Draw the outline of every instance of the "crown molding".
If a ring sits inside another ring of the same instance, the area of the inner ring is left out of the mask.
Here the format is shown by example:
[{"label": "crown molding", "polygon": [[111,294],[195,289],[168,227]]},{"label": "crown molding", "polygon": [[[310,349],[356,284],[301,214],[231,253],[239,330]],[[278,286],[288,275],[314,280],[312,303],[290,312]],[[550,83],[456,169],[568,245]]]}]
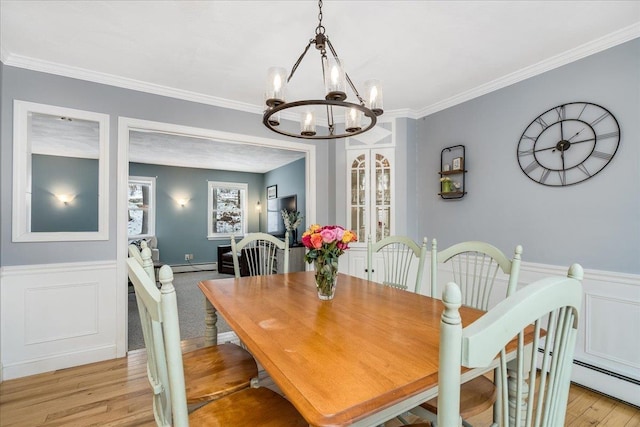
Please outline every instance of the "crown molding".
[{"label": "crown molding", "polygon": [[95,71],[17,55],[3,52],[3,63],[7,65],[67,77],[134,90],[189,101],[262,115],[263,111],[261,107],[246,103],[226,99],[185,90],[168,87],[147,82]]},{"label": "crown molding", "polygon": [[[399,109],[385,112],[385,118],[405,118],[418,119],[527,79],[623,43],[640,37],[640,23],[636,23],[595,40],[504,76],[444,100],[440,101],[418,110],[408,109]],[[261,115],[263,114],[263,107],[189,91],[169,87],[95,71],[12,54],[0,46],[0,60],[6,65],[119,87],[179,99]],[[299,120],[295,114],[283,113],[280,118],[295,121]]]},{"label": "crown molding", "polygon": [[640,22],[609,34],[605,36],[524,68],[500,78],[421,109],[416,112],[418,118],[423,117],[465,102],[475,98],[519,82],[570,63],[615,46],[640,37]]},{"label": "crown molding", "polygon": [[[11,54],[4,49],[0,48],[0,59],[5,65],[72,78],[133,90],[199,103],[256,114],[263,115],[263,107],[198,93],[169,87],[95,71],[17,55]],[[418,118],[413,110],[405,109],[384,112],[385,117],[403,117]],[[296,113],[282,112],[281,118],[296,122],[300,119]],[[327,127],[326,119],[319,118],[318,125]]]},{"label": "crown molding", "polygon": [[9,54],[6,49],[2,46],[0,44],[0,62],[1,62],[8,65],[7,62],[7,61]]}]

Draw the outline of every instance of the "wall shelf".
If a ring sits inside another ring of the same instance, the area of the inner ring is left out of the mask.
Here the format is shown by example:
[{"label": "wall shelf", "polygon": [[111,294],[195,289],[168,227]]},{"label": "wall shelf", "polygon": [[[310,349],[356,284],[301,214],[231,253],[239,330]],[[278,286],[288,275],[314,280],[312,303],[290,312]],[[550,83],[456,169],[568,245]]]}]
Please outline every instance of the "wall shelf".
[{"label": "wall shelf", "polygon": [[[445,147],[441,152],[441,161],[439,174],[441,178],[440,182],[440,192],[436,193],[442,198],[448,200],[453,199],[461,199],[466,193],[466,176],[467,170],[465,169],[466,151],[464,145],[454,145],[456,146]],[[448,181],[443,182],[442,178],[447,178]]]}]

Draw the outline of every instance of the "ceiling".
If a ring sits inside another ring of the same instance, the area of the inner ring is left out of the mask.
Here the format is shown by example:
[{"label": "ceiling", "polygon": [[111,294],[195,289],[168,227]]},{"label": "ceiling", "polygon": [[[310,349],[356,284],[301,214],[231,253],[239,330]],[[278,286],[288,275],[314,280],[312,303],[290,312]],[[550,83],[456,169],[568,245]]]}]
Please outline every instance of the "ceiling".
[{"label": "ceiling", "polygon": [[[0,0],[0,58],[5,64],[55,73],[257,113],[261,113],[267,68],[282,65],[289,70],[314,34],[318,21],[318,10],[316,1],[18,1]],[[516,82],[620,43],[640,36],[640,1],[349,1],[325,0],[323,4],[323,24],[350,77],[362,93],[364,80],[377,77],[383,84],[385,114],[417,118]],[[322,90],[318,52],[312,47],[290,83],[288,99],[319,98]]]}]

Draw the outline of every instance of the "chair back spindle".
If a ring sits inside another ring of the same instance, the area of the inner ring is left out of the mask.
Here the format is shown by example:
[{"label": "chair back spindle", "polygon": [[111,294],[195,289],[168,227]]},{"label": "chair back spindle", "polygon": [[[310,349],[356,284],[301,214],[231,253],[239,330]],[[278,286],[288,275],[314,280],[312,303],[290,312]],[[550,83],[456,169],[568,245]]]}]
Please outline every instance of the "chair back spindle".
[{"label": "chair back spindle", "polygon": [[[427,249],[427,237],[424,238],[421,246],[408,237],[402,236],[389,236],[375,243],[372,242],[372,238],[370,235],[367,240],[367,277],[369,281],[374,280],[374,257],[379,257],[382,261],[383,269],[382,284],[400,289],[412,291],[416,293],[420,291]],[[414,282],[411,280],[410,275],[412,267],[417,261],[417,270]]]},{"label": "chair back spindle", "polygon": [[278,270],[277,259],[277,250],[283,250],[283,264],[282,273],[288,273],[289,269],[289,236],[286,231],[284,241],[266,233],[250,233],[237,243],[234,236],[231,237],[231,247],[234,265],[234,271],[237,278],[241,277],[241,273],[239,256],[245,257],[248,269],[249,276],[254,276],[276,274]]},{"label": "chair back spindle", "polygon": [[437,295],[438,271],[439,264],[448,264],[452,273],[453,281],[460,287],[462,296],[462,304],[486,311],[491,304],[491,299],[499,277],[509,276],[505,296],[509,296],[517,290],[522,250],[522,246],[518,245],[515,249],[513,259],[508,259],[499,249],[485,242],[473,241],[458,243],[438,253],[437,246],[437,240],[433,238],[431,256],[431,296]]}]

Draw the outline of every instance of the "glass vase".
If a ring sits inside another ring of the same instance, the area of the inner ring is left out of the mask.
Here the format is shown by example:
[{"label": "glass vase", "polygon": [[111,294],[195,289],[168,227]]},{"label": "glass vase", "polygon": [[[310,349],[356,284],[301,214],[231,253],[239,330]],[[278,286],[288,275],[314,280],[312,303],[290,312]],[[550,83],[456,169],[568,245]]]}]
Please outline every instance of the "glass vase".
[{"label": "glass vase", "polygon": [[338,264],[337,260],[333,261],[329,261],[322,259],[317,259],[314,261],[315,273],[315,278],[318,296],[320,300],[330,300],[334,298],[338,272]]}]

